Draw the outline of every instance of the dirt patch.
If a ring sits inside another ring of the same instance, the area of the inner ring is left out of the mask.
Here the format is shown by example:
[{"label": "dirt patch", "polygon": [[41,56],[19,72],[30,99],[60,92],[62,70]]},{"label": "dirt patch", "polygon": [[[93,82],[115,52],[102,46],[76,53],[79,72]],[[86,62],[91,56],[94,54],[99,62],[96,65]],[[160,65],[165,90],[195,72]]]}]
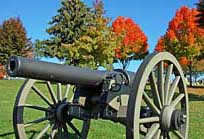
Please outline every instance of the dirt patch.
[{"label": "dirt patch", "polygon": [[188,87],[187,90],[189,94],[193,94],[202,96],[203,94],[204,96],[204,88],[194,88]]}]

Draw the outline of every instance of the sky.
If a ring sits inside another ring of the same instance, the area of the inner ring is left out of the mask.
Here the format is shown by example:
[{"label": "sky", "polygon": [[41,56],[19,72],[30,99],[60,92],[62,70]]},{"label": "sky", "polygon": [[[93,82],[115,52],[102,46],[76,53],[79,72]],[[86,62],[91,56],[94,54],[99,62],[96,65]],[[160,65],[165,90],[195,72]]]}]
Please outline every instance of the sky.
[{"label": "sky", "polygon": [[[141,28],[144,32],[148,38],[148,43],[150,48],[150,52],[153,52],[155,46],[160,36],[164,35],[168,26],[169,21],[172,19],[175,14],[176,10],[183,6],[187,6],[195,9],[195,4],[199,0],[104,0],[104,5],[106,12],[106,16],[110,17],[113,20],[117,18],[117,16],[122,16],[132,18]],[[27,36],[32,39],[33,43],[37,39],[45,39],[49,37],[45,30],[49,27],[48,23],[51,19],[57,13],[57,9],[59,9],[60,5],[60,0],[0,0],[0,24],[5,20],[11,17],[20,17],[27,32]],[[135,71],[138,67],[141,62],[132,61],[128,69],[128,70]],[[93,0],[83,0],[88,6],[92,5]],[[115,68],[120,67],[116,63]],[[43,59],[46,60],[51,60],[49,59]]]}]

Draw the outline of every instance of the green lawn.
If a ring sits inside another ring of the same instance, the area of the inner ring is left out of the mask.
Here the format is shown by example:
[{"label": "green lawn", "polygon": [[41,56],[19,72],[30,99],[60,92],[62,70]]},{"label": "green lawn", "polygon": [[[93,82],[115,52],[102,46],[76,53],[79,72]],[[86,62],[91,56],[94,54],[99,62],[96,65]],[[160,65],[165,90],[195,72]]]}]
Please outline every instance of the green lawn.
[{"label": "green lawn", "polygon": [[[16,95],[20,87],[23,82],[22,80],[1,80],[0,83],[0,93],[1,97],[0,106],[0,139],[11,139],[15,138],[14,136],[12,124],[12,113]],[[199,96],[195,95],[190,95],[190,124],[189,135],[189,139],[203,139],[204,137],[204,97]],[[119,124],[107,121],[101,121],[103,120],[95,121],[93,120],[91,124],[91,128],[89,133],[89,139],[98,139],[96,138],[105,139],[124,139],[125,137],[125,127],[124,127]],[[30,119],[39,116],[38,114],[28,112],[28,116],[25,118]],[[32,96],[32,102],[37,102],[37,103],[41,104],[35,96]],[[31,134],[32,134],[36,133],[34,131],[40,127],[34,127],[36,128],[31,128]]]}]

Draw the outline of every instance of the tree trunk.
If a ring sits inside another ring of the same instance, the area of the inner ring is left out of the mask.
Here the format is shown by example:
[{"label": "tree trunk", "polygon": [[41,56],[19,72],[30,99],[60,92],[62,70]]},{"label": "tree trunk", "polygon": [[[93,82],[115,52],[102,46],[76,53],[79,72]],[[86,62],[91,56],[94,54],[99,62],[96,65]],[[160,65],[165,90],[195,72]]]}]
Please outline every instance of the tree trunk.
[{"label": "tree trunk", "polygon": [[129,59],[124,59],[126,60],[121,60],[123,70],[126,70],[129,65],[130,61]]},{"label": "tree trunk", "polygon": [[192,63],[190,62],[189,68],[190,80],[190,87],[193,87],[192,80]]},{"label": "tree trunk", "polygon": [[127,66],[127,64],[125,60],[121,60],[121,62],[123,70],[125,70]]},{"label": "tree trunk", "polygon": [[123,70],[127,69],[126,68],[126,65],[124,63],[123,65]]},{"label": "tree trunk", "polygon": [[195,72],[194,75],[194,81],[196,84],[197,85],[198,72]]}]

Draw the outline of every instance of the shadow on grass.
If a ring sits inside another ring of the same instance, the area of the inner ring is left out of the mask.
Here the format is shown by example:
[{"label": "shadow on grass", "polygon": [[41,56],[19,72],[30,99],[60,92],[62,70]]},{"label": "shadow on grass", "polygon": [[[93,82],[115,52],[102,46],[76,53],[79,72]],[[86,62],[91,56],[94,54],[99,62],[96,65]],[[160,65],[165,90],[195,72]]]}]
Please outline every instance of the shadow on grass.
[{"label": "shadow on grass", "polygon": [[[14,130],[13,132],[9,132],[0,134],[0,137],[2,137],[14,135],[15,137],[14,133],[15,134]],[[39,133],[33,130],[30,131],[29,131],[25,133],[32,134],[29,136],[32,136],[28,139],[31,139],[36,135],[34,134]]]},{"label": "shadow on grass", "polygon": [[186,87],[190,88],[194,88],[197,89],[195,88],[202,89],[204,88],[204,85],[200,86],[202,85],[198,86],[189,86],[189,85]]},{"label": "shadow on grass", "polygon": [[[30,137],[27,139],[34,139],[35,136],[37,136],[35,135],[39,133],[39,131],[31,130],[32,131],[28,131],[25,133],[29,134]],[[8,133],[4,133],[0,134],[0,137],[4,137],[14,135],[15,137],[14,133],[15,135],[15,132],[6,132]],[[71,139],[78,139],[78,136],[75,134],[69,133],[69,134],[68,138]],[[47,134],[43,136],[43,139],[49,139],[49,135]]]},{"label": "shadow on grass", "polygon": [[4,133],[0,134],[0,137],[11,136],[9,135],[14,135],[14,132],[6,132],[8,133]]},{"label": "shadow on grass", "polygon": [[188,94],[189,98],[189,101],[204,101],[204,95],[200,95],[192,94]]}]

